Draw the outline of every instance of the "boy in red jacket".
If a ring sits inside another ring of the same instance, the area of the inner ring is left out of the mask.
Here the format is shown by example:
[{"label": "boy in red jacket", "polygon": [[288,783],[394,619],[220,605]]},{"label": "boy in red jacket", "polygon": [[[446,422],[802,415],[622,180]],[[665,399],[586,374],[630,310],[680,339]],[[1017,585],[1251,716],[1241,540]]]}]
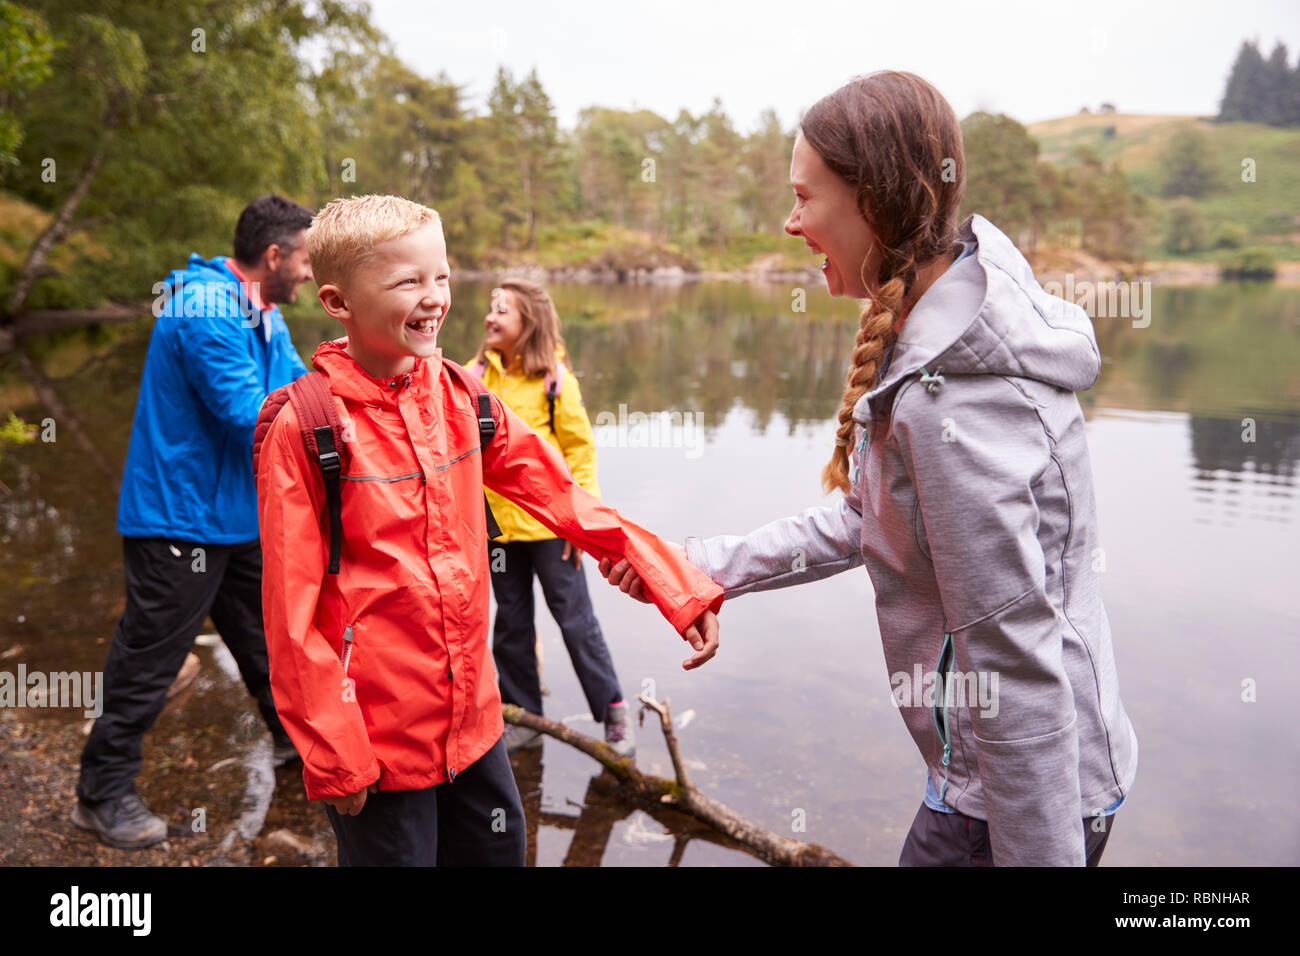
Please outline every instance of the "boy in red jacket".
[{"label": "boy in red jacket", "polygon": [[437,212],[399,197],[365,196],[331,202],[314,219],[306,241],[322,305],[349,333],[316,349],[312,365],[325,376],[340,417],[345,448],[340,489],[343,532],[338,573],[328,573],[329,531],[324,478],[304,446],[296,408],[286,402],[259,446],[258,503],[263,556],[263,601],[272,688],[278,712],[303,760],[308,799],[323,800],[338,840],[339,865],[523,865],[525,842],[522,808],[502,739],[501,703],[488,642],[489,576],[483,484],[516,502],[550,529],[597,558],[626,559],[643,577],[653,602],[696,651],[682,666],[695,668],[715,655],[722,590],[669,546],[585,492],[573,480],[561,456],[494,397],[489,400],[495,435],[483,445],[472,387],[443,359],[435,338],[452,302],[445,243]]}]

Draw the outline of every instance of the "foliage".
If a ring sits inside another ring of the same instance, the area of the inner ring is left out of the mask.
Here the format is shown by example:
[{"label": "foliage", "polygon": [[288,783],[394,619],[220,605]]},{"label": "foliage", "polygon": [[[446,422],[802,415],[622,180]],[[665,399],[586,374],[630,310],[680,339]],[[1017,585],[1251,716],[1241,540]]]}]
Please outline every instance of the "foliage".
[{"label": "foliage", "polygon": [[1255,42],[1247,41],[1242,44],[1226,83],[1218,117],[1220,121],[1256,121],[1275,126],[1300,126],[1300,59],[1294,69],[1288,68],[1288,56],[1285,44],[1278,42],[1267,61],[1263,58]]},{"label": "foliage", "polygon": [[1206,136],[1191,126],[1180,129],[1171,137],[1161,153],[1160,160],[1165,176],[1162,194],[1167,197],[1189,196],[1198,197],[1206,195],[1214,184],[1215,175]]},{"label": "foliage", "polygon": [[1256,247],[1246,249],[1238,250],[1223,259],[1221,263],[1221,275],[1225,278],[1252,279],[1273,279],[1277,272],[1276,258],[1270,250]]},{"label": "foliage", "polygon": [[15,153],[23,138],[22,127],[10,105],[14,98],[40,85],[51,73],[49,63],[56,45],[40,17],[8,0],[0,0],[0,177],[10,167],[18,163]]},{"label": "foliage", "polygon": [[1194,203],[1184,197],[1171,203],[1168,209],[1168,219],[1165,232],[1165,244],[1168,251],[1176,255],[1184,255],[1198,251],[1208,246],[1208,226]]}]

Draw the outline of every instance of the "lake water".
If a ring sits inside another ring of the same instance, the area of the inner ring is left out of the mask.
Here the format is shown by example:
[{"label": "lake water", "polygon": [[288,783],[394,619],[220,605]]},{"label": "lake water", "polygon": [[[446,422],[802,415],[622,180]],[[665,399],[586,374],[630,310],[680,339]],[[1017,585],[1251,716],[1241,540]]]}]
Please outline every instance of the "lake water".
[{"label": "lake water", "polygon": [[[1300,290],[1225,284],[1206,288],[1154,289],[1147,328],[1120,318],[1095,320],[1105,364],[1098,385],[1083,395],[1105,557],[1104,589],[1123,699],[1140,741],[1138,774],[1105,853],[1106,865],[1300,864],[1300,829],[1287,796],[1300,782],[1300,742],[1287,717],[1300,692],[1300,670],[1288,661],[1300,633],[1296,469],[1300,453]],[[688,412],[703,431],[677,431],[674,447],[635,447],[615,430],[598,430],[600,479],[606,501],[667,539],[745,531],[825,501],[817,478],[831,448],[844,368],[856,329],[856,308],[809,289],[806,313],[793,312],[791,287],[703,283],[678,287],[560,286],[553,288],[590,416]],[[720,654],[698,672],[680,670],[687,648],[652,607],[637,604],[605,584],[587,558],[589,588],[627,697],[649,687],[671,701],[688,770],[701,790],[776,832],[822,844],[858,864],[893,865],[923,792],[923,765],[890,698],[869,577],[862,568],[822,582],[737,599],[723,606]],[[122,601],[121,542],[114,529],[115,494],[61,425],[57,441],[3,449],[0,498],[0,652],[21,645],[0,667],[99,669]],[[204,675],[147,737],[144,787],[156,813],[216,800],[234,830],[285,825],[329,836],[322,814],[304,801],[297,773],[268,780],[258,769],[264,737],[222,647],[200,647]],[[590,759],[556,741],[515,760],[530,825],[530,859],[538,865],[761,865],[755,858],[664,812],[648,813],[612,798]],[[143,324],[48,347],[44,367],[113,468],[123,461],[149,331]],[[599,735],[539,593],[547,715]],[[441,343],[448,357],[465,361],[477,346],[490,285],[460,282]],[[655,720],[638,730],[638,762],[644,770],[672,774]],[[0,409],[41,420],[11,368],[0,377]],[[301,352],[338,332],[323,318],[290,321]],[[240,756],[218,777],[177,773],[175,754],[184,751],[207,763]],[[215,778],[228,787],[223,798],[204,789]]]}]

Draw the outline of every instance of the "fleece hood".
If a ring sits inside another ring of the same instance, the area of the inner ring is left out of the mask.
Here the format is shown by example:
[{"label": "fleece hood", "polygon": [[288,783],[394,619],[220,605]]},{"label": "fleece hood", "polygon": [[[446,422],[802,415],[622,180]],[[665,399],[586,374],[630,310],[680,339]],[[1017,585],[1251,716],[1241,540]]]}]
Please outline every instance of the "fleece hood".
[{"label": "fleece hood", "polygon": [[1068,391],[1088,390],[1100,376],[1101,358],[1090,316],[1081,308],[1043,290],[1022,254],[998,228],[981,216],[973,215],[963,223],[957,238],[975,251],[950,267],[924,294],[905,320],[884,380],[858,400],[853,417],[862,424],[872,419],[871,408],[900,383],[919,373],[930,389],[945,387],[949,376],[980,374],[1006,375],[1037,380]]}]

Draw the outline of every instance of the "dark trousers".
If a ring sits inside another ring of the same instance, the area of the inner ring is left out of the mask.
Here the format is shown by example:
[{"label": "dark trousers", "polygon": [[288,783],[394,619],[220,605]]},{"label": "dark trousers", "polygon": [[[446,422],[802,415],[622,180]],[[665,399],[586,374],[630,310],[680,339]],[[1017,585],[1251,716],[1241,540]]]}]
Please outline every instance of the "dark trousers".
[{"label": "dark trousers", "polygon": [[[958,813],[947,814],[930,808],[923,801],[906,838],[899,859],[899,866],[991,867],[996,865],[992,853],[987,822]],[[1082,819],[1087,867],[1098,866],[1117,814],[1102,818],[1105,829],[1094,830],[1094,819]]]},{"label": "dark trousers", "polygon": [[530,542],[489,543],[489,564],[497,611],[492,644],[503,702],[515,704],[534,714],[542,714],[541,691],[535,649],[533,575],[540,581],[546,603],[559,628],[595,721],[604,722],[608,704],[623,697],[606,643],[593,611],[583,569],[561,559],[565,542],[561,538]]},{"label": "dark trousers", "polygon": [[123,543],[126,582],[126,608],[117,623],[104,674],[104,707],[83,750],[77,796],[85,802],[97,802],[130,793],[141,766],[142,739],[163,709],[166,695],[209,613],[272,733],[280,742],[288,739],[274,708],[262,616],[261,553],[259,541],[235,545],[215,545],[165,539],[125,537]]},{"label": "dark trousers", "polygon": [[368,793],[362,811],[354,816],[343,815],[326,803],[325,809],[338,841],[338,866],[523,866],[525,862],[526,834],[523,810],[503,738],[498,740],[489,751],[455,777],[454,782],[445,782],[423,790],[397,790]]}]

